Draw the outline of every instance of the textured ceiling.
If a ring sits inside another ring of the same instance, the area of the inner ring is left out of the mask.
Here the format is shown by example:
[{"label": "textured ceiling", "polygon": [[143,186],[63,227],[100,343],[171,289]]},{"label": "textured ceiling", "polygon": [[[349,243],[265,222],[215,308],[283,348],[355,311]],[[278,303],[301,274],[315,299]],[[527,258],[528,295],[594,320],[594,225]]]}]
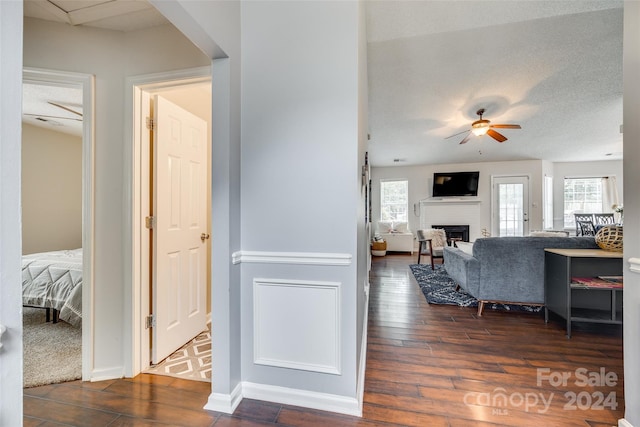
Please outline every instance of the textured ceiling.
[{"label": "textured ceiling", "polygon": [[145,0],[24,0],[24,14],[29,17],[49,20],[72,25],[82,25],[119,31],[133,31],[165,24],[169,21]]},{"label": "textured ceiling", "polygon": [[[529,1],[476,1],[386,1],[367,3],[370,157],[372,164],[378,166],[539,159],[555,161],[576,161],[620,159],[622,155],[622,27],[622,1]],[[494,123],[519,123],[522,130],[498,130],[509,139],[500,144],[488,136],[474,137],[466,144],[460,145],[465,133],[449,139],[444,138],[470,128],[479,108],[486,108],[484,117]]]},{"label": "textured ceiling", "polygon": [[[593,1],[513,1],[371,1],[366,1],[368,50],[370,161],[376,166],[538,159],[557,161],[577,161],[618,159],[622,158],[622,40],[623,2],[619,0]],[[132,31],[166,23],[166,19],[144,0],[25,0],[25,15],[75,25],[85,25],[120,31]],[[472,138],[466,145],[457,144],[466,134],[445,138],[469,129],[479,108],[486,108],[484,118],[494,123],[519,123],[522,130],[499,130],[509,140],[500,144],[488,136]]]},{"label": "textured ceiling", "polygon": [[82,88],[54,86],[30,83],[23,83],[23,122],[29,124],[58,132],[66,133],[77,136],[82,136],[82,115],[83,111],[82,98]]}]

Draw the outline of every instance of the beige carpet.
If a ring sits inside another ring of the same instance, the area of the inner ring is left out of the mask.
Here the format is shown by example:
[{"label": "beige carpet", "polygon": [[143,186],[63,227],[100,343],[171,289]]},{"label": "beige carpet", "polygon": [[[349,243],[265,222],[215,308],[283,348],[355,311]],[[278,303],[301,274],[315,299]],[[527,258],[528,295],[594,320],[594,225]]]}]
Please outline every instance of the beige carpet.
[{"label": "beige carpet", "polygon": [[81,328],[74,327],[62,321],[55,324],[51,322],[45,323],[45,309],[23,307],[24,381],[25,388],[80,379],[82,374],[82,356],[81,352],[82,334]]},{"label": "beige carpet", "polygon": [[195,338],[185,345],[159,364],[149,368],[146,373],[176,377],[191,380],[206,381],[211,382],[211,336],[210,329],[201,333]]}]

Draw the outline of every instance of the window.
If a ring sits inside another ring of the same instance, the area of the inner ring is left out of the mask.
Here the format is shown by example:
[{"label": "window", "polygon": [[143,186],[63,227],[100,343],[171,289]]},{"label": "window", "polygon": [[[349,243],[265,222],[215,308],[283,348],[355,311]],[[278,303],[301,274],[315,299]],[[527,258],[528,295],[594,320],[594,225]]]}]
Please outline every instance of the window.
[{"label": "window", "polygon": [[408,221],[408,180],[399,180],[395,181],[381,181],[381,221]]},{"label": "window", "polygon": [[574,213],[602,213],[603,205],[602,178],[564,178],[564,228],[575,228]]}]

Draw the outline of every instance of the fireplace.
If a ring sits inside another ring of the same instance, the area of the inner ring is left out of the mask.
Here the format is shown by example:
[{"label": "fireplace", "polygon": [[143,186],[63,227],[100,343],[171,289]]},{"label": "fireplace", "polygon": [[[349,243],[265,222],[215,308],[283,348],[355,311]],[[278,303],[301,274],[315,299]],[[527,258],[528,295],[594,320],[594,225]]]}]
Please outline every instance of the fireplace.
[{"label": "fireplace", "polygon": [[469,241],[469,225],[432,225],[432,228],[444,229],[449,242],[452,238],[455,239],[460,239],[467,242]]}]

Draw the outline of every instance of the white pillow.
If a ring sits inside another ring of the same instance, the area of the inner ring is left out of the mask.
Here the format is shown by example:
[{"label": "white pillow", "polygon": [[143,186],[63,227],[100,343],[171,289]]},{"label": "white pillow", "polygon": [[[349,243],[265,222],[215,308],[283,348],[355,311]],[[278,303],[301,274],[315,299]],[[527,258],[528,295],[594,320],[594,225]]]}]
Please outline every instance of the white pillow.
[{"label": "white pillow", "polygon": [[379,221],[378,224],[378,233],[389,233],[393,230],[392,223],[393,222],[385,221]]},{"label": "white pillow", "polygon": [[563,231],[542,230],[544,231],[531,231],[529,235],[529,236],[534,237],[566,237],[570,233]]},{"label": "white pillow", "polygon": [[406,222],[398,222],[393,224],[395,232],[402,233],[406,233],[409,231],[408,228],[408,223]]}]

